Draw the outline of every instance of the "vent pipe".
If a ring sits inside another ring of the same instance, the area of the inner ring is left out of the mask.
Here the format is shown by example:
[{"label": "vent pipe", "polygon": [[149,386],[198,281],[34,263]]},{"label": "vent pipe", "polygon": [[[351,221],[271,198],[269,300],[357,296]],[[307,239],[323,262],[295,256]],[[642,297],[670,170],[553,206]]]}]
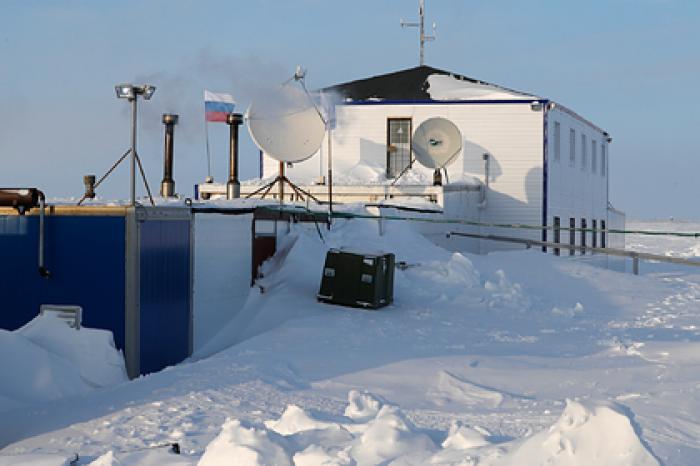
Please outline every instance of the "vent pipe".
[{"label": "vent pipe", "polygon": [[23,215],[33,208],[39,207],[39,229],[38,260],[38,270],[40,275],[44,278],[50,278],[50,273],[45,264],[45,196],[43,192],[35,188],[2,188],[0,191],[0,207],[10,207],[16,209],[19,215]]},{"label": "vent pipe", "polygon": [[229,166],[229,178],[227,184],[227,199],[240,198],[240,183],[238,177],[238,130],[243,121],[242,114],[236,113],[229,113],[226,121],[230,128]]},{"label": "vent pipe", "polygon": [[489,189],[490,167],[490,155],[487,153],[483,153],[482,158],[484,161],[484,184],[481,185],[481,190],[480,201],[478,205],[479,208],[486,208],[487,202],[487,194]]},{"label": "vent pipe", "polygon": [[175,197],[175,183],[173,177],[173,169],[174,133],[174,127],[178,121],[178,114],[163,114],[162,121],[165,127],[164,148],[164,170],[163,179],[161,183],[160,195],[163,197]]}]

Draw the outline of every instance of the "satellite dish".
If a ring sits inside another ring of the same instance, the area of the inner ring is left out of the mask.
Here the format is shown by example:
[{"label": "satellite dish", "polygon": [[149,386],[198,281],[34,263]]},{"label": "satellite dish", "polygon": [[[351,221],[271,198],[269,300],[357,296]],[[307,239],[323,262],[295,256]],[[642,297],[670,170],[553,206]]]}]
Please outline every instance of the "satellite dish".
[{"label": "satellite dish", "polygon": [[419,163],[426,167],[438,170],[447,166],[462,151],[462,137],[461,133],[455,124],[445,118],[439,117],[435,117],[427,120],[420,124],[414,133],[412,141],[412,149]]},{"label": "satellite dish", "polygon": [[264,99],[254,101],[248,111],[248,128],[251,136],[256,145],[269,156],[281,162],[289,163],[302,161],[310,157],[319,150],[325,134],[325,124],[316,107],[309,97],[303,90],[290,86],[282,86],[274,91],[267,94]]}]

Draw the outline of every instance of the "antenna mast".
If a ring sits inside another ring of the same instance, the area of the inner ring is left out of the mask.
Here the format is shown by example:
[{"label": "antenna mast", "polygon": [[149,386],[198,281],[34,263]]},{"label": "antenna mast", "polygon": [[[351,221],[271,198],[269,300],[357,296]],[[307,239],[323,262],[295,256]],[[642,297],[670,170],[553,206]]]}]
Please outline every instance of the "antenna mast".
[{"label": "antenna mast", "polygon": [[433,35],[426,35],[424,26],[425,12],[425,0],[419,0],[419,22],[408,22],[402,19],[399,24],[403,27],[415,27],[419,28],[419,41],[420,45],[419,56],[419,63],[422,67],[424,64],[424,50],[425,42],[435,40],[435,31],[436,25],[434,21],[432,27],[433,31]]}]

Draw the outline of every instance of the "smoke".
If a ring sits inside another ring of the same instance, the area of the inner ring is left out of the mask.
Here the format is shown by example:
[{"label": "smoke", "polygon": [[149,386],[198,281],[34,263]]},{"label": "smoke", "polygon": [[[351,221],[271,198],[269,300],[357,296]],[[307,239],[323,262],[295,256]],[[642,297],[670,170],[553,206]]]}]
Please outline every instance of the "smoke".
[{"label": "smoke", "polygon": [[[178,136],[185,142],[191,142],[203,135],[204,121],[204,106],[203,93],[204,89],[232,94],[236,102],[236,111],[243,113],[252,101],[263,97],[291,75],[291,71],[287,70],[281,64],[264,61],[256,57],[215,56],[208,50],[203,50],[196,56],[183,62],[176,69],[135,76],[135,83],[146,83],[155,85],[157,89],[152,100],[147,104],[141,105],[139,110],[140,126],[147,133],[162,134],[161,113],[174,113],[179,115]],[[129,112],[128,108],[124,108],[125,113]]]}]

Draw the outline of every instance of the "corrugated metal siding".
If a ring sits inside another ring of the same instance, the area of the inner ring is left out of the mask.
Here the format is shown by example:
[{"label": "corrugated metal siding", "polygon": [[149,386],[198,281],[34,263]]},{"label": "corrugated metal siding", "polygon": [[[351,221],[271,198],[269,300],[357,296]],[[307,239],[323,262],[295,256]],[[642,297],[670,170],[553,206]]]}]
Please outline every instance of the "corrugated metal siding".
[{"label": "corrugated metal siding", "polygon": [[83,326],[112,330],[117,348],[124,349],[125,218],[118,216],[46,216],[46,265],[52,274],[48,280],[40,277],[37,270],[38,252],[38,216],[8,216],[0,218],[3,227],[0,231],[0,294],[2,301],[0,308],[0,328],[13,330],[23,325],[37,315],[41,304],[66,304],[83,306]]},{"label": "corrugated metal siding", "polygon": [[149,373],[180,362],[189,355],[191,318],[190,313],[190,220],[153,220],[149,219],[140,224],[140,373]]}]

